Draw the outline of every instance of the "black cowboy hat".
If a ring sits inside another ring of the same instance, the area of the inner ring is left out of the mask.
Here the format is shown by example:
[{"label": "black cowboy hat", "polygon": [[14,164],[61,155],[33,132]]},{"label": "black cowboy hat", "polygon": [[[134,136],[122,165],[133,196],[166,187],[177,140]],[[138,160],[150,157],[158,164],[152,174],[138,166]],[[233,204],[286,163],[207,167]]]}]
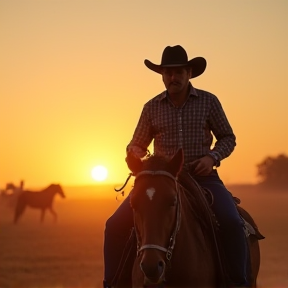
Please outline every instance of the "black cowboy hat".
[{"label": "black cowboy hat", "polygon": [[192,68],[192,74],[191,78],[194,78],[200,75],[205,71],[206,67],[206,61],[203,57],[199,57],[193,58],[194,59],[188,61],[188,57],[186,52],[184,48],[179,45],[175,45],[177,46],[167,46],[164,50],[162,56],[161,64],[159,65],[155,64],[150,61],[146,59],[145,60],[144,62],[147,67],[155,72],[162,74],[161,73],[162,68],[167,67],[172,67],[187,66]]}]

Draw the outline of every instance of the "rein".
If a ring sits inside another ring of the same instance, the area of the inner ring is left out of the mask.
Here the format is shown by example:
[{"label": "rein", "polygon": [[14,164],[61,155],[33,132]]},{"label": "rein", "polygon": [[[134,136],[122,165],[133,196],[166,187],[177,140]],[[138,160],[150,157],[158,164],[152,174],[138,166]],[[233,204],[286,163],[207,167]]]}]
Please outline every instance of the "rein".
[{"label": "rein", "polygon": [[[135,180],[139,178],[144,175],[159,176],[165,176],[173,180],[175,184],[177,195],[176,219],[176,223],[172,234],[170,237],[169,243],[169,247],[167,248],[154,244],[147,244],[140,246],[139,236],[136,229],[135,228],[135,232],[137,240],[137,256],[138,256],[140,252],[146,249],[156,249],[166,253],[166,258],[169,262],[170,261],[172,257],[172,253],[176,242],[176,236],[180,228],[181,220],[181,199],[179,196],[179,185],[177,181],[177,178],[175,177],[170,173],[166,171],[155,171],[145,170],[137,174]],[[135,218],[134,216],[134,227],[136,227]]]},{"label": "rein", "polygon": [[127,184],[131,177],[132,175],[133,177],[133,173],[129,173],[129,174],[125,182],[122,186],[122,187],[118,189],[114,188],[114,191],[119,192],[126,187]]}]

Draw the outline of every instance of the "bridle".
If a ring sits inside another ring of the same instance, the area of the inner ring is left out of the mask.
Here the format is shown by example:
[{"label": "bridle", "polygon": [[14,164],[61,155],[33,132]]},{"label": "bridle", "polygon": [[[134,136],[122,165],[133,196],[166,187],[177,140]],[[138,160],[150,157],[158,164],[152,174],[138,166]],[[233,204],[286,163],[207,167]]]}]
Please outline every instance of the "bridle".
[{"label": "bridle", "polygon": [[135,178],[135,181],[139,178],[144,175],[161,176],[165,176],[173,180],[175,184],[177,200],[176,213],[176,223],[173,231],[170,237],[168,249],[159,245],[153,244],[145,244],[141,246],[139,238],[140,238],[137,232],[136,228],[135,217],[134,218],[134,223],[135,231],[137,242],[137,257],[140,253],[140,252],[146,249],[156,249],[166,253],[166,258],[169,262],[170,261],[172,257],[172,253],[175,245],[176,240],[176,236],[180,228],[181,218],[181,197],[179,197],[179,185],[177,181],[177,178],[175,177],[170,173],[166,171],[155,171],[145,170],[138,173]]}]

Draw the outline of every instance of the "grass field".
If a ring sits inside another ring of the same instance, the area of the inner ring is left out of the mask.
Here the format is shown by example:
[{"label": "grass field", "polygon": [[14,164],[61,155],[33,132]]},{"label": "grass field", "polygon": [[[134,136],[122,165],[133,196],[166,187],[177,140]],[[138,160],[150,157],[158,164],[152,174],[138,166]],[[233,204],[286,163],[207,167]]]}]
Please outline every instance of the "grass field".
[{"label": "grass field", "polygon": [[[67,196],[65,200],[57,198],[55,202],[55,209],[58,213],[59,218],[57,224],[53,223],[51,215],[47,214],[43,225],[39,223],[40,211],[27,209],[17,225],[12,224],[12,212],[1,200],[0,207],[0,288],[101,288],[103,271],[103,234],[105,221],[120,204],[113,196],[106,199],[102,198],[80,199],[69,197],[69,188],[65,189]],[[234,195],[240,197],[242,201],[242,206],[250,212],[266,238],[260,242],[262,260],[258,280],[258,286],[263,288],[270,287],[288,287],[288,193],[260,192],[249,186],[235,186],[230,189]]]}]

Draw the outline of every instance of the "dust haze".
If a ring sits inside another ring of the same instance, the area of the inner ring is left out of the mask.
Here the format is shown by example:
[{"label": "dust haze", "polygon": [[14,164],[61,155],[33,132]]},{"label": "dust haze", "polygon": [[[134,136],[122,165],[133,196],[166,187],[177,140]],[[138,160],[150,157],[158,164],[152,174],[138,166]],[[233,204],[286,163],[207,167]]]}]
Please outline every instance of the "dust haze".
[{"label": "dust haze", "polygon": [[[123,200],[122,196],[113,191],[113,187],[103,186],[101,191],[93,194],[93,187],[63,187],[67,196],[67,199],[55,198],[54,208],[58,215],[57,223],[53,222],[53,217],[47,213],[44,223],[40,224],[40,210],[27,208],[17,225],[13,225],[13,211],[4,200],[0,198],[0,288],[7,288],[49,288],[101,288],[103,271],[103,234],[106,220],[120,204]],[[260,241],[261,257],[261,264],[258,279],[258,287],[288,287],[288,251],[287,247],[288,239],[288,191],[263,190],[256,186],[248,185],[235,185],[228,188],[233,194],[241,199],[241,204],[252,216],[256,222],[260,231],[266,238]]]}]

